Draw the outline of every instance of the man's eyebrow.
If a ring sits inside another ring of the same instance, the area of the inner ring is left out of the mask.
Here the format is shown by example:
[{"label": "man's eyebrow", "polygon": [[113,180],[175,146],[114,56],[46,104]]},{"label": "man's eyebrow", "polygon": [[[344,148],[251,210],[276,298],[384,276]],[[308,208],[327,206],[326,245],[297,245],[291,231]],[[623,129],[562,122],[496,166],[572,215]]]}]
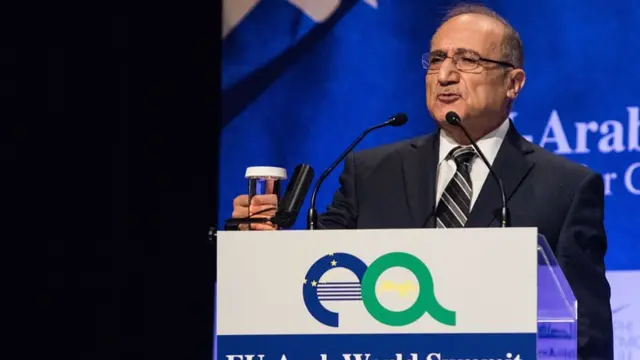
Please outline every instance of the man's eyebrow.
[{"label": "man's eyebrow", "polygon": [[478,56],[480,56],[480,54],[476,51],[472,49],[464,48],[457,48],[455,52],[458,53],[470,53],[474,54]]},{"label": "man's eyebrow", "polygon": [[[472,49],[466,48],[456,48],[454,52],[457,53],[470,53],[480,56],[480,54],[476,51]],[[443,54],[447,54],[447,52],[441,49],[435,49],[430,51],[431,54],[435,54],[439,55]]]}]

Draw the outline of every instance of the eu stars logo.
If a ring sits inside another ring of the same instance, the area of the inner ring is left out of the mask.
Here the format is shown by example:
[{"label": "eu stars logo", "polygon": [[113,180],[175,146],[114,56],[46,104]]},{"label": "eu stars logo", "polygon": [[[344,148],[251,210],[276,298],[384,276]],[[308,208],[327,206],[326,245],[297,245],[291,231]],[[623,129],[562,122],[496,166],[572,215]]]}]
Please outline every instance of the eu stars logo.
[{"label": "eu stars logo", "polygon": [[[455,326],[456,322],[456,313],[440,305],[434,293],[434,280],[427,266],[419,259],[413,255],[403,252],[386,253],[376,259],[368,266],[356,256],[346,253],[335,253],[329,254],[317,260],[309,269],[303,283],[303,298],[308,311],[317,321],[328,326],[339,327],[339,314],[326,308],[322,303],[337,301],[362,301],[367,312],[380,323],[392,326],[405,326],[418,320],[426,313],[439,322],[446,325]],[[378,294],[382,292],[394,292],[403,297],[417,292],[417,297],[414,303],[406,309],[401,311],[395,311],[387,308],[379,301]],[[404,268],[413,274],[417,280],[417,285],[409,281],[397,283],[384,281],[376,288],[379,279],[386,270],[397,267]],[[342,281],[320,282],[321,277],[327,272],[336,268],[345,268],[354,274],[358,281]]]}]

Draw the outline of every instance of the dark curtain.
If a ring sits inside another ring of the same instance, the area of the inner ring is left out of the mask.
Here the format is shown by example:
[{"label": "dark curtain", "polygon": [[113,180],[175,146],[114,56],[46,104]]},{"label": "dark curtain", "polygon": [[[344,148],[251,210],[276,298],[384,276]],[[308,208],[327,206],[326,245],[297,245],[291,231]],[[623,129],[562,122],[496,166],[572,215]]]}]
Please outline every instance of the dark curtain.
[{"label": "dark curtain", "polygon": [[12,22],[0,55],[2,67],[3,131],[1,150],[5,173],[5,203],[11,214],[6,223],[16,229],[9,242],[26,247],[29,260],[14,270],[22,277],[16,284],[25,290],[45,283],[46,295],[29,296],[17,292],[14,299],[44,306],[44,311],[35,316],[35,306],[19,324],[34,344],[22,350],[23,359],[40,350],[49,358],[118,359],[210,359],[212,351],[214,248],[206,233],[217,220],[219,49],[221,23],[219,1],[196,3],[117,3],[51,4],[29,10],[25,16]]}]

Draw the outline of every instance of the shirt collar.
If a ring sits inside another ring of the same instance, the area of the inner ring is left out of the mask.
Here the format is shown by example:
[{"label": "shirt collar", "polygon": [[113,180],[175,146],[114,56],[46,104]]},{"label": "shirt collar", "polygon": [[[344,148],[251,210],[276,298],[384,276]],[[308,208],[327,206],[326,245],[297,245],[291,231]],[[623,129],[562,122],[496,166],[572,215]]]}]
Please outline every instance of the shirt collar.
[{"label": "shirt collar", "polygon": [[[482,151],[489,162],[492,163],[495,158],[508,131],[510,126],[510,122],[509,119],[505,119],[499,127],[487,134],[476,142],[481,151]],[[451,150],[460,145],[453,139],[443,131],[440,131],[439,152],[439,159],[438,164],[442,163]]]}]

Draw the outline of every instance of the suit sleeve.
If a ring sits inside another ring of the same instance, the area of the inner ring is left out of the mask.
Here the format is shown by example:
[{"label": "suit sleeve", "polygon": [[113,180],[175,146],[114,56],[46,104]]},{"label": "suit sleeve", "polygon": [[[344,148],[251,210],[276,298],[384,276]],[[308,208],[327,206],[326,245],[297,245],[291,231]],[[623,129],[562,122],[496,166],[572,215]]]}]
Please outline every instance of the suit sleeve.
[{"label": "suit sleeve", "polygon": [[605,266],[604,262],[607,246],[607,239],[604,227],[604,186],[602,177],[598,174],[592,173],[580,185],[571,205],[560,234],[558,245],[558,261],[573,291],[578,303],[578,357],[583,360],[590,359],[597,359],[606,360],[613,359],[613,341],[612,318],[610,303],[610,287],[605,275]]},{"label": "suit sleeve", "polygon": [[334,195],[332,202],[328,207],[325,213],[319,215],[318,220],[319,228],[326,229],[353,229],[357,227],[357,210],[356,187],[356,167],[355,154],[351,153],[346,158],[344,162],[344,168],[339,178],[340,186]]}]

